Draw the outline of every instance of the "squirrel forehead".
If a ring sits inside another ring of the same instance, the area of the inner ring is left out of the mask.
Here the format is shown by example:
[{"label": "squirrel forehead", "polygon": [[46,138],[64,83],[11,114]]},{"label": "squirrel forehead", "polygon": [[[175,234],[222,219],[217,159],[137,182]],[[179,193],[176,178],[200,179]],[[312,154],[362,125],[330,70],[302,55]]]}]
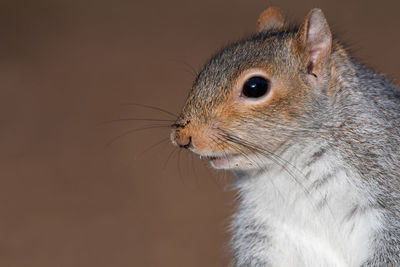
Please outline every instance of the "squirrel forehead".
[{"label": "squirrel forehead", "polygon": [[214,87],[229,86],[232,81],[244,71],[251,68],[263,68],[267,69],[274,74],[278,74],[283,68],[277,68],[281,65],[287,67],[295,65],[291,62],[295,59],[292,54],[290,46],[291,41],[294,37],[294,31],[285,31],[283,32],[265,32],[254,35],[240,41],[232,44],[222,49],[207,62],[198,76],[194,84],[194,88]]},{"label": "squirrel forehead", "polygon": [[206,117],[204,113],[209,113],[226,100],[229,96],[236,82],[240,75],[251,68],[264,69],[272,75],[277,76],[292,73],[291,69],[296,69],[297,62],[292,50],[291,44],[296,32],[287,30],[282,32],[262,32],[225,47],[207,62],[197,77],[187,99],[182,115],[190,117]]}]

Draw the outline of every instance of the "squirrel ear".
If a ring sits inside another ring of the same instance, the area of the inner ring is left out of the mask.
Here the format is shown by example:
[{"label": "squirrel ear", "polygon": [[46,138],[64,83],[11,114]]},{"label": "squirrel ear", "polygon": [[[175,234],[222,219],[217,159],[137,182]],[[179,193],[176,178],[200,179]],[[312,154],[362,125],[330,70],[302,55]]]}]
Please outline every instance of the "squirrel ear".
[{"label": "squirrel ear", "polygon": [[307,72],[312,75],[318,78],[324,75],[329,64],[332,44],[332,36],[327,22],[323,13],[320,9],[312,9],[308,14],[301,25],[296,37],[300,50],[304,54],[307,61]]},{"label": "squirrel ear", "polygon": [[273,28],[278,29],[283,27],[284,25],[284,18],[282,14],[279,9],[270,7],[272,8],[268,8],[265,10],[263,12],[260,16],[257,22],[257,32],[267,31],[273,29]]}]

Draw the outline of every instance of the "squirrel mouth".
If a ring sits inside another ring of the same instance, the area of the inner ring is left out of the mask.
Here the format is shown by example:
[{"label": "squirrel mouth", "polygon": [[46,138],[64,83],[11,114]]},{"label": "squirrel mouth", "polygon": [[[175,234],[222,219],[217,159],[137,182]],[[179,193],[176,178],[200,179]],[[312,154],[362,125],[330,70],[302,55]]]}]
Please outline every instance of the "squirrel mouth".
[{"label": "squirrel mouth", "polygon": [[220,168],[230,164],[232,161],[237,155],[225,155],[223,156],[213,156],[207,157],[209,161],[214,168]]}]

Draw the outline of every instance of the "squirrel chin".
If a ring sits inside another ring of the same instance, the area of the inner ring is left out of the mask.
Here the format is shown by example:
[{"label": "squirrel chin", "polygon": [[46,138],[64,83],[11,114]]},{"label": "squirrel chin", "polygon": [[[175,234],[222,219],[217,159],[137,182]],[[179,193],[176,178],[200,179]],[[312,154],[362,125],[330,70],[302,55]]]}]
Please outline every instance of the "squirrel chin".
[{"label": "squirrel chin", "polygon": [[236,154],[231,154],[233,155],[215,156],[211,156],[207,157],[208,160],[210,164],[214,169],[225,170],[241,170],[246,171],[244,170],[254,169],[254,166],[244,157],[240,155]]},{"label": "squirrel chin", "polygon": [[232,169],[235,167],[239,167],[238,161],[238,156],[236,155],[227,155],[223,156],[218,156],[208,157],[208,159],[212,167],[216,169]]}]

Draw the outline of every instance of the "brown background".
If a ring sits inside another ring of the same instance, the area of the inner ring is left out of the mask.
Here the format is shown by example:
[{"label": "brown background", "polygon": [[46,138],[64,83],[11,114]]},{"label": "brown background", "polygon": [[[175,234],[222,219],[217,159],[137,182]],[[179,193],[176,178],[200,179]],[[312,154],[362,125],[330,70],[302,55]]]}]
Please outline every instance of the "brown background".
[{"label": "brown background", "polygon": [[150,146],[168,136],[168,128],[155,128],[131,133],[108,145],[111,140],[127,131],[146,126],[168,125],[168,122],[125,121],[104,123],[109,120],[124,118],[144,118],[171,119],[168,114],[123,103],[132,102],[153,105],[178,113],[194,77],[192,69],[198,70],[209,55],[222,45],[254,30],[257,17],[267,6],[279,6],[293,21],[300,21],[311,7],[322,7],[331,25],[363,61],[395,79],[400,79],[399,1],[276,1],[212,0],[190,1],[181,0],[161,1],[92,1],[50,0],[24,1],[10,0],[0,2],[0,261],[1,267],[16,266],[226,266],[230,256],[226,247],[229,217],[233,209],[233,194],[227,189],[226,174],[213,171],[206,164],[184,152],[174,151],[168,140],[148,150]]}]

